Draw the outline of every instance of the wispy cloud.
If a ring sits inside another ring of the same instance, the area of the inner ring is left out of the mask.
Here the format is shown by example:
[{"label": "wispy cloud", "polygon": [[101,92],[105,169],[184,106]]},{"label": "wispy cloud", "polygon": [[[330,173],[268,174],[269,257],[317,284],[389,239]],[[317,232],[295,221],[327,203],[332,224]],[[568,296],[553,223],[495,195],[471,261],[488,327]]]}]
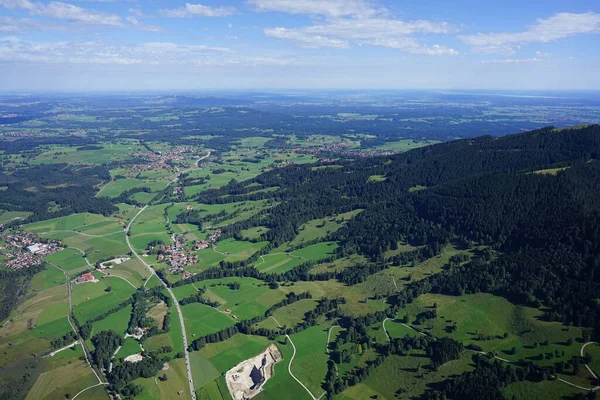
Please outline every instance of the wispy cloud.
[{"label": "wispy cloud", "polygon": [[60,25],[46,23],[26,18],[14,18],[12,17],[0,16],[0,33],[8,33],[13,34],[20,33],[24,33],[31,30],[48,31],[57,31],[64,30],[64,27]]},{"label": "wispy cloud", "polygon": [[186,3],[184,7],[173,9],[165,9],[161,10],[162,14],[168,17],[179,18],[202,17],[222,17],[235,14],[236,10],[232,7],[211,7],[200,4],[194,4]]},{"label": "wispy cloud", "polygon": [[373,16],[385,12],[384,8],[378,9],[374,8],[369,2],[362,0],[265,0],[248,0],[248,4],[254,7],[255,10],[265,12],[280,12],[292,14],[297,14],[320,15],[333,18],[346,17],[359,17],[364,18]]},{"label": "wispy cloud", "polygon": [[60,2],[51,2],[47,4],[25,0],[0,0],[0,4],[8,9],[18,9],[27,10],[29,14],[43,16],[49,18],[61,20],[79,24],[107,26],[117,28],[146,30],[155,32],[162,30],[157,27],[144,24],[136,20],[134,22],[128,21],[124,21],[119,15],[100,12],[66,3]]},{"label": "wispy cloud", "polygon": [[55,64],[100,64],[133,65],[143,64],[150,65],[176,65],[174,64],[203,66],[218,65],[287,65],[293,61],[284,57],[264,55],[260,56],[240,54],[235,52],[228,48],[202,45],[184,45],[167,42],[149,42],[133,45],[112,44],[101,41],[84,41],[76,42],[66,41],[45,43],[28,41],[13,37],[0,38],[0,61],[44,63]]},{"label": "wispy cloud", "polygon": [[471,46],[475,52],[484,53],[494,53],[513,54],[515,51],[513,46],[531,43],[545,43],[550,42],[580,34],[595,34],[600,33],[600,14],[591,12],[579,14],[573,13],[558,13],[551,17],[544,19],[538,19],[535,24],[531,26],[525,31],[509,33],[478,33],[474,35],[465,35],[459,36],[461,40]]},{"label": "wispy cloud", "polygon": [[407,22],[395,19],[378,18],[356,19],[341,18],[331,20],[324,24],[319,24],[298,28],[268,28],[264,30],[265,34],[270,37],[295,41],[304,47],[328,47],[347,48],[353,44],[378,46],[396,49],[415,54],[444,54],[455,55],[460,53],[453,49],[439,45],[430,46],[424,45],[410,35],[418,33],[428,33],[445,34],[450,32],[454,29],[447,23],[443,22],[437,23],[423,20],[411,21]]},{"label": "wispy cloud", "polygon": [[533,63],[537,63],[546,61],[551,58],[552,55],[549,53],[544,53],[540,51],[536,51],[535,57],[525,58],[511,58],[488,60],[484,60],[480,62],[483,64],[514,64]]}]

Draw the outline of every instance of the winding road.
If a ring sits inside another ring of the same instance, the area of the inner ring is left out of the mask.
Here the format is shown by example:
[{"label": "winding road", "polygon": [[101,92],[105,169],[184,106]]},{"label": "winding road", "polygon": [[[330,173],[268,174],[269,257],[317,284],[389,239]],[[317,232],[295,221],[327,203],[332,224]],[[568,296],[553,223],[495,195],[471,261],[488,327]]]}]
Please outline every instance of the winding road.
[{"label": "winding road", "polygon": [[[292,346],[293,349],[293,353],[290,359],[288,366],[288,371],[291,377],[304,388],[311,397],[313,400],[317,400],[321,398],[324,395],[322,395],[318,398],[314,396],[310,390],[295,376],[294,375],[291,370],[291,366],[296,354],[296,348],[291,338],[287,333],[286,337]],[[282,327],[276,319],[272,316],[271,317],[276,323],[280,328]]]},{"label": "winding road", "polygon": [[102,381],[101,377],[96,371],[91,362],[91,357],[88,350],[84,340],[81,337],[78,330],[72,321],[71,317],[73,314],[72,308],[71,287],[71,283],[69,273],[65,270],[58,266],[50,262],[49,264],[63,272],[66,278],[68,302],[69,306],[68,321],[78,340],[77,341],[82,347],[86,363],[89,365],[92,371],[96,377],[99,383],[86,388],[81,391],[74,396],[73,399],[83,392],[94,387],[102,385],[108,385],[108,383]]},{"label": "winding road", "polygon": [[[125,229],[125,236],[128,247],[132,253],[149,271],[151,275],[146,282],[148,282],[152,275],[156,275],[163,287],[166,289],[170,296],[176,309],[179,319],[181,327],[184,349],[184,353],[186,365],[186,369],[189,387],[191,399],[196,400],[196,396],[194,386],[188,349],[188,344],[186,330],[183,315],[178,301],[171,289],[161,278],[156,272],[153,267],[144,260],[135,250],[131,244],[129,238],[130,229],[134,221],[145,211],[148,206],[146,205],[132,218]],[[210,156],[211,152],[210,151],[204,156],[199,158],[194,164],[197,168],[200,161]],[[189,170],[179,172],[175,178],[169,183],[171,184],[176,182],[182,174],[190,170]]]},{"label": "winding road", "polygon": [[148,206],[144,206],[130,221],[126,228],[126,241],[129,248],[133,255],[148,269],[151,275],[149,276],[156,275],[162,285],[168,292],[172,300],[178,314],[182,331],[186,368],[190,393],[192,400],[196,400],[196,398],[191,370],[188,348],[187,336],[182,312],[177,299],[171,289],[156,273],[153,267],[146,262],[134,249],[130,242],[128,233],[132,224],[139,215],[143,213]]}]

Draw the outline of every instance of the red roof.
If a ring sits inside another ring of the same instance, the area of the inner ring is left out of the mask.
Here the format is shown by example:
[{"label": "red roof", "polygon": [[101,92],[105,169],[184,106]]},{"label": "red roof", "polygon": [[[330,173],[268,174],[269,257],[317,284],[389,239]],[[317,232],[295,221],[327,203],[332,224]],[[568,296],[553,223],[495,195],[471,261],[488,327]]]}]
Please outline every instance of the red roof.
[{"label": "red roof", "polygon": [[87,281],[91,281],[95,279],[95,277],[90,273],[86,273],[81,275],[82,278]]}]

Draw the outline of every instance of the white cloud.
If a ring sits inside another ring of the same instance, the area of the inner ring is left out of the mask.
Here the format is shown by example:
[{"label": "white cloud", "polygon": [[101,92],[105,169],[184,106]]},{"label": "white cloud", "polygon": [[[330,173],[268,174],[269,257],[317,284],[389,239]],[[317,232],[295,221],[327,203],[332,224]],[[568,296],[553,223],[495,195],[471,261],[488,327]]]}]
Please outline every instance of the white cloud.
[{"label": "white cloud", "polygon": [[248,4],[252,5],[257,11],[268,12],[280,12],[292,14],[298,14],[321,15],[332,18],[349,17],[349,16],[362,18],[369,17],[385,12],[385,9],[375,9],[369,2],[362,0],[248,0]]},{"label": "white cloud", "polygon": [[535,57],[517,59],[515,58],[511,58],[488,60],[484,60],[480,62],[483,64],[514,64],[533,63],[537,63],[546,61],[553,56],[549,53],[545,53],[540,51],[536,51]]},{"label": "white cloud", "polygon": [[0,33],[23,33],[32,30],[39,30],[44,31],[55,30],[53,31],[63,30],[63,27],[56,25],[41,22],[26,18],[15,18],[3,16],[0,16]]},{"label": "white cloud", "polygon": [[384,47],[401,50],[416,54],[444,54],[455,55],[460,53],[453,49],[438,45],[430,47],[422,45],[409,35],[419,33],[427,33],[444,34],[453,31],[452,27],[445,22],[437,23],[421,20],[404,22],[399,20],[382,18],[356,19],[341,18],[332,20],[327,23],[298,28],[268,28],[264,30],[265,34],[270,37],[295,41],[304,47],[323,47],[348,48],[353,43],[359,45],[368,45]]},{"label": "white cloud", "polygon": [[152,31],[160,31],[160,28],[143,24],[136,21],[136,23],[125,23],[121,17],[115,14],[110,14],[96,11],[61,2],[51,2],[46,5],[39,2],[32,2],[28,0],[0,0],[0,4],[6,8],[11,9],[21,9],[26,10],[32,15],[37,15],[55,19],[63,20],[75,23],[87,25],[101,25],[120,28],[131,29],[136,29]]},{"label": "white cloud", "polygon": [[167,17],[179,18],[200,17],[221,17],[235,14],[236,10],[232,7],[211,7],[200,4],[194,4],[186,3],[185,6],[175,9],[165,9],[160,11]]},{"label": "white cloud", "polygon": [[543,19],[538,19],[535,24],[529,27],[526,31],[513,33],[478,33],[474,35],[467,35],[459,36],[464,42],[473,47],[474,52],[487,53],[497,53],[512,54],[516,51],[512,48],[515,45],[531,43],[545,43],[550,42],[580,34],[593,34],[600,33],[600,14],[591,12],[579,14],[573,13],[559,13],[549,18]]},{"label": "white cloud", "polygon": [[141,9],[135,8],[129,8],[128,10],[129,12],[137,17],[143,17],[144,15]]},{"label": "white cloud", "polygon": [[227,48],[198,45],[183,45],[167,42],[149,42],[136,45],[119,45],[107,43],[102,41],[84,42],[60,42],[44,43],[27,41],[14,37],[0,38],[0,62],[15,62],[59,64],[77,64],[156,65],[164,64],[173,65],[195,65],[199,66],[208,65],[286,65],[292,63],[290,59],[277,56],[259,56],[239,54]]},{"label": "white cloud", "polygon": [[486,60],[480,62],[483,64],[512,64],[531,63],[535,63],[544,61],[544,59],[533,57],[534,58],[520,59],[514,59],[506,58],[508,59],[490,60]]}]

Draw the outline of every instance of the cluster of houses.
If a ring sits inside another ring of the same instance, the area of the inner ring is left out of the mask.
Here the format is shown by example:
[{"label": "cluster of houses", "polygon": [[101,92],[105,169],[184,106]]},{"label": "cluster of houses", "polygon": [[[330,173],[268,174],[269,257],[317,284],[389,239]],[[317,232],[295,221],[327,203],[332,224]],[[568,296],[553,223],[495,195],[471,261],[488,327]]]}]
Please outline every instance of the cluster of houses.
[{"label": "cluster of houses", "polygon": [[[2,136],[6,137],[21,138],[34,138],[45,137],[45,134],[39,133],[28,132],[20,131],[9,131],[11,132],[6,132],[2,133]],[[0,123],[1,125],[1,120]]]},{"label": "cluster of houses", "polygon": [[43,261],[43,257],[59,251],[63,249],[62,241],[52,240],[42,243],[36,235],[30,232],[22,231],[15,232],[7,232],[2,237],[4,243],[0,248],[6,260],[4,264],[5,267],[14,270],[39,266]]},{"label": "cluster of houses", "polygon": [[199,240],[195,240],[194,243],[194,250],[201,250],[206,249],[210,247],[216,247],[215,241],[221,236],[223,230],[219,229],[212,233],[207,239]]},{"label": "cluster of houses", "polygon": [[323,145],[316,147],[295,147],[289,150],[301,154],[307,154],[316,155],[324,153],[340,154],[341,155],[353,157],[361,157],[384,156],[398,153],[398,151],[373,149],[359,149],[349,148],[350,144],[342,143],[324,143]]},{"label": "cluster of houses", "polygon": [[174,274],[185,273],[184,267],[190,265],[198,263],[198,258],[194,251],[186,251],[185,246],[185,239],[183,235],[178,234],[173,237],[173,241],[169,246],[162,244],[158,246],[158,253],[157,257],[158,261],[166,262],[169,266],[169,271]]},{"label": "cluster of houses", "polygon": [[128,154],[134,157],[143,159],[149,162],[141,163],[131,165],[130,170],[137,172],[159,169],[170,169],[171,167],[169,164],[170,161],[186,159],[188,154],[194,152],[193,147],[184,147],[170,151],[159,151],[135,152]]}]

